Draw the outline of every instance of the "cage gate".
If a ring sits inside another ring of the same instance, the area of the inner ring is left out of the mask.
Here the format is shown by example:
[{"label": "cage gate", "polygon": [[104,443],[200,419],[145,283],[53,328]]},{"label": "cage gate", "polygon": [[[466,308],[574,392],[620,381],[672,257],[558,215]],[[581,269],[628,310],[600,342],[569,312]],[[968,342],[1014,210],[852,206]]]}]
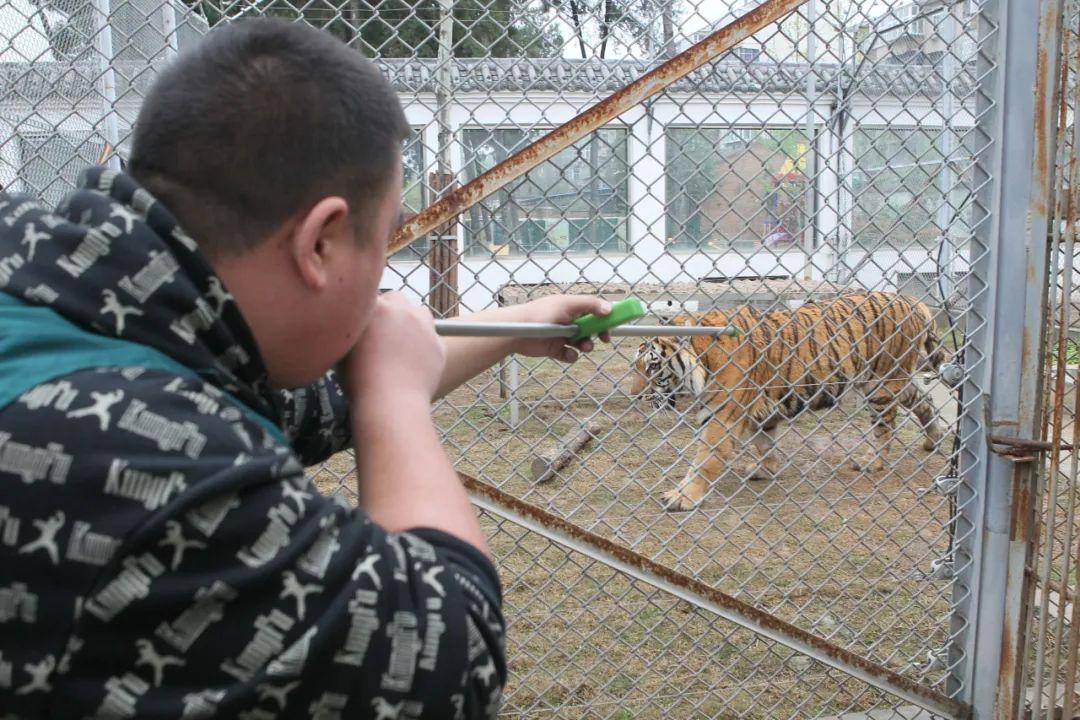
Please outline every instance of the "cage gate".
[{"label": "cage gate", "polygon": [[[704,322],[703,313],[745,326],[741,337],[708,341],[620,338],[570,365],[515,356],[437,404],[435,418],[479,510],[503,579],[511,674],[500,717],[1072,718],[1078,710],[1076,589],[1080,539],[1077,490],[1075,269],[1079,1],[976,0],[244,0],[8,0],[0,4],[0,185],[59,201],[84,163],[123,164],[141,98],[159,65],[215,25],[251,15],[277,15],[322,28],[372,58],[396,88],[415,132],[403,147],[405,207],[416,214],[398,233],[382,282],[450,316],[569,291],[644,299],[653,323]],[[356,502],[354,460],[346,452],[309,471],[321,488]]]}]

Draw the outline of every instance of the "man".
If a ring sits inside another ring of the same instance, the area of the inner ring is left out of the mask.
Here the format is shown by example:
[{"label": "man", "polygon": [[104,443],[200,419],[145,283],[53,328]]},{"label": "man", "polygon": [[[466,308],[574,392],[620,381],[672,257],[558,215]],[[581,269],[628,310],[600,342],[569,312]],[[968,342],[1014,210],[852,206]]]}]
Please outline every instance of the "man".
[{"label": "man", "polygon": [[[512,351],[572,360],[577,352],[554,341],[439,340],[427,312],[377,290],[389,237],[399,216],[400,144],[408,129],[394,93],[372,65],[331,38],[305,27],[258,19],[230,24],[164,70],[146,99],[136,127],[128,175],[95,167],[55,214],[27,198],[0,196],[0,707],[8,717],[193,718],[456,718],[493,715],[506,677],[500,588],[480,528],[432,423],[430,403]],[[360,510],[323,496],[305,478],[302,469],[351,444],[356,448]],[[563,322],[607,307],[596,298],[560,297],[486,314],[501,320]]]}]

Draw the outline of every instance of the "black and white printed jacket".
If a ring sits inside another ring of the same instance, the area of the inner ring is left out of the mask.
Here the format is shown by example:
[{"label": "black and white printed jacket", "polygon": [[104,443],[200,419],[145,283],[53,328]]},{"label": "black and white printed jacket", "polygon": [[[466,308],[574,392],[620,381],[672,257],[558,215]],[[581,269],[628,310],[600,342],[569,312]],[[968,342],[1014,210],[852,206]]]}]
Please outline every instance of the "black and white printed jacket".
[{"label": "black and white printed jacket", "polygon": [[506,674],[500,585],[492,564],[470,545],[430,528],[390,535],[348,503],[319,494],[302,470],[350,444],[346,404],[331,375],[312,387],[284,393],[271,392],[252,336],[228,292],[167,209],[124,174],[93,167],[61,207],[52,212],[30,198],[0,195],[0,718],[321,718],[473,718],[495,714]]}]

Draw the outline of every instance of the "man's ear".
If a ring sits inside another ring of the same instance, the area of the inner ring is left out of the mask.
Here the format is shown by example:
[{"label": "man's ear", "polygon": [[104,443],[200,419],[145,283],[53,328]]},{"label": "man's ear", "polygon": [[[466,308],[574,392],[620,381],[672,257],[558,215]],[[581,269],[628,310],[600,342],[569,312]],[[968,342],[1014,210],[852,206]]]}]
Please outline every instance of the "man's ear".
[{"label": "man's ear", "polygon": [[353,242],[349,219],[349,205],[344,198],[337,196],[322,198],[297,218],[287,239],[291,258],[304,283],[312,289],[323,289],[329,281],[329,263],[343,242]]}]

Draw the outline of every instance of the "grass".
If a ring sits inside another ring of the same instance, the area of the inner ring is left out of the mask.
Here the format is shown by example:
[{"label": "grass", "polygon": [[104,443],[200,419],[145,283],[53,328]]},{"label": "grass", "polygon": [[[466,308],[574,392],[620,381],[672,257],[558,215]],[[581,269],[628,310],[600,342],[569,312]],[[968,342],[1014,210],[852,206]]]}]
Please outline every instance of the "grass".
[{"label": "grass", "polygon": [[[945,455],[920,450],[918,428],[903,422],[884,472],[856,472],[849,460],[870,433],[869,417],[854,397],[827,413],[806,413],[781,433],[777,444],[783,467],[775,482],[749,481],[741,469],[753,461],[752,452],[740,451],[726,475],[695,512],[666,514],[658,498],[685,473],[695,435],[683,416],[641,408],[620,389],[634,345],[625,341],[566,367],[550,361],[522,360],[519,427],[510,428],[508,403],[500,397],[493,372],[454,393],[436,409],[436,418],[459,469],[569,520],[897,670],[911,674],[910,662],[945,643],[951,590],[947,584],[918,578],[946,549],[947,504],[943,496],[919,494],[946,465]],[[888,706],[894,701],[822,666],[500,518],[481,516],[504,582],[512,676],[502,712],[505,717],[700,717],[795,718]],[[529,461],[562,434],[598,413],[609,421],[608,430],[550,483],[535,486],[529,475]],[[339,454],[315,474],[323,490],[355,487],[351,457]]]},{"label": "grass", "polygon": [[1070,337],[1056,338],[1046,348],[1046,364],[1049,369],[1057,365],[1058,355],[1059,342],[1064,341],[1065,357],[1065,364],[1068,366],[1074,366],[1080,364],[1080,342]]}]

